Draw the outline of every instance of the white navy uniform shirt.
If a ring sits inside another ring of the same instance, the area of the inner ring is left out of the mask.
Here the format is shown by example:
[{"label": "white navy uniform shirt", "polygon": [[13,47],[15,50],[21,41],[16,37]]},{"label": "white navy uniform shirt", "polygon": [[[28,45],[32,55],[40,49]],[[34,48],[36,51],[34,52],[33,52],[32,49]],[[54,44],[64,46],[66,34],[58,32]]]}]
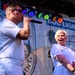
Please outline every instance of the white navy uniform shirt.
[{"label": "white navy uniform shirt", "polygon": [[23,41],[19,39],[16,39],[16,37],[18,33],[21,29],[22,28],[20,28],[12,22],[6,19],[4,19],[0,24],[0,58],[9,58],[16,59],[22,61],[24,61],[24,48]]}]

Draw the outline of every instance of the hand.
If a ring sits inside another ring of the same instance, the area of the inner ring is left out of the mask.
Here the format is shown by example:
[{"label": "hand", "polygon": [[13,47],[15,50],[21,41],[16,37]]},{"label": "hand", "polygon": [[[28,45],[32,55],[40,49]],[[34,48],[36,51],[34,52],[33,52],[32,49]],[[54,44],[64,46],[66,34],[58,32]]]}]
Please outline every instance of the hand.
[{"label": "hand", "polygon": [[26,17],[24,15],[23,20],[25,24],[25,22],[29,22],[33,19],[32,18]]}]

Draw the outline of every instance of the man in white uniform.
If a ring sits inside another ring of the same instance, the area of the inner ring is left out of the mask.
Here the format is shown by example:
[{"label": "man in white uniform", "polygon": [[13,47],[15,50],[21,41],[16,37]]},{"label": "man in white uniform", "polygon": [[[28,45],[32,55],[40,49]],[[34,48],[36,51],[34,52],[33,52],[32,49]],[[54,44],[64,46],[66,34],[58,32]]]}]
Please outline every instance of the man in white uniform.
[{"label": "man in white uniform", "polygon": [[[15,3],[10,5],[6,8],[6,19],[3,20],[0,24],[0,75],[23,75],[23,71],[22,68],[24,60],[24,47],[23,40],[24,40],[28,39],[30,32],[29,24],[31,19],[32,18],[24,17],[23,18],[22,9],[19,5],[16,5]],[[19,28],[17,25],[17,23],[22,22],[23,20],[23,28]]]},{"label": "man in white uniform", "polygon": [[61,29],[60,29],[56,32],[55,37],[55,38],[57,42],[57,44],[53,44],[51,50],[51,52],[50,52],[53,62],[54,67],[53,74],[54,75],[75,75],[75,52],[66,46],[66,41],[68,36],[66,31]]}]

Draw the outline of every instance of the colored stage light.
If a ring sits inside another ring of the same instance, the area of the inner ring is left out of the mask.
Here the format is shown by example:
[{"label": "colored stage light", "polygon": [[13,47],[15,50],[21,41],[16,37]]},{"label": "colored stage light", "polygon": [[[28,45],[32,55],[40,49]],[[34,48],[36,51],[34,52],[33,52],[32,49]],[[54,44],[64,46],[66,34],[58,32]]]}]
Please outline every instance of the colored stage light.
[{"label": "colored stage light", "polygon": [[24,8],[22,11],[22,14],[26,14],[27,12],[26,8],[25,10]]},{"label": "colored stage light", "polygon": [[33,11],[29,11],[28,13],[29,17],[33,17],[35,14],[35,12]]},{"label": "colored stage light", "polygon": [[3,3],[1,7],[3,10],[7,10],[6,9],[8,5],[8,3]]},{"label": "colored stage light", "polygon": [[37,18],[41,19],[39,18],[43,17],[43,15],[40,11],[38,14],[37,12],[37,16],[36,14]]},{"label": "colored stage light", "polygon": [[43,18],[45,19],[43,20],[48,20],[50,16],[48,15],[50,14],[44,14]]},{"label": "colored stage light", "polygon": [[58,23],[62,23],[63,22],[63,18],[61,17],[58,18]]},{"label": "colored stage light", "polygon": [[57,20],[57,16],[54,16],[54,14],[51,18],[51,22],[52,20],[53,22]]}]

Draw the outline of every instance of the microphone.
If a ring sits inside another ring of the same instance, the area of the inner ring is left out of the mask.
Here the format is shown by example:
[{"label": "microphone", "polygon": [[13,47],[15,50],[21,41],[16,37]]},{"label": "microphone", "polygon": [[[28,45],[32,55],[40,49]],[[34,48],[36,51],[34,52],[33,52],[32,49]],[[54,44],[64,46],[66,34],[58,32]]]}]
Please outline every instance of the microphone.
[{"label": "microphone", "polygon": [[41,24],[43,23],[40,21],[35,20],[31,20],[31,22]]}]

